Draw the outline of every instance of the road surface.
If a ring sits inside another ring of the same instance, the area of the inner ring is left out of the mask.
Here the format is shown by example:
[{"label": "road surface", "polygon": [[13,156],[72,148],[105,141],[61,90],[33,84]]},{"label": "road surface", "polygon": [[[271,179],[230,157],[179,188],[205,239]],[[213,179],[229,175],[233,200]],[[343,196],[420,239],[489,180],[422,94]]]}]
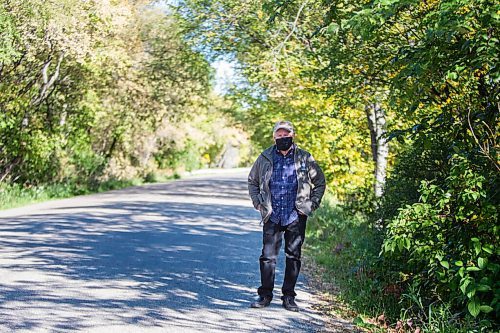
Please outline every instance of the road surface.
[{"label": "road surface", "polygon": [[148,185],[32,205],[0,212],[0,332],[258,332],[314,332],[326,330],[324,319],[310,307],[317,301],[305,283],[303,275],[299,280],[297,303],[303,308],[299,314],[282,309],[279,292],[284,262],[281,253],[275,297],[271,306],[265,309],[252,309],[248,306],[255,297],[259,281],[258,262],[261,246],[261,225],[247,195],[245,174],[226,174],[202,176],[161,184]]}]

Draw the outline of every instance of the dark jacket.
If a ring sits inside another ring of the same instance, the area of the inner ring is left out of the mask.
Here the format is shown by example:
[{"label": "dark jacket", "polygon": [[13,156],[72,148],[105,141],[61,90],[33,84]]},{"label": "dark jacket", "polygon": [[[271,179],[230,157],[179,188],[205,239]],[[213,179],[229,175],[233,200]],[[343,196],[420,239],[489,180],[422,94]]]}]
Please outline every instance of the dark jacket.
[{"label": "dark jacket", "polygon": [[[296,208],[300,213],[308,216],[319,207],[326,188],[326,182],[323,172],[310,153],[295,146],[294,158],[298,184],[297,195],[295,203]],[[277,146],[273,145],[262,152],[253,165],[248,176],[248,186],[249,192],[253,205],[256,209],[261,206],[260,212],[264,223],[268,221],[272,213],[271,194],[269,184],[273,170],[273,159],[272,155]]]}]

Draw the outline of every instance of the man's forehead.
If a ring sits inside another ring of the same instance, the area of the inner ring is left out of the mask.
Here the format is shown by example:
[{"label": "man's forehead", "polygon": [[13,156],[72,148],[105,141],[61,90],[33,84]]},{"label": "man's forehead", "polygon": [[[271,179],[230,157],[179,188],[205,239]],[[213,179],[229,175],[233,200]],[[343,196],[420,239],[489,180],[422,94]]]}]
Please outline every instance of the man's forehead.
[{"label": "man's forehead", "polygon": [[274,131],[274,136],[281,135],[293,135],[293,132],[289,131],[285,129],[278,129],[275,133]]}]

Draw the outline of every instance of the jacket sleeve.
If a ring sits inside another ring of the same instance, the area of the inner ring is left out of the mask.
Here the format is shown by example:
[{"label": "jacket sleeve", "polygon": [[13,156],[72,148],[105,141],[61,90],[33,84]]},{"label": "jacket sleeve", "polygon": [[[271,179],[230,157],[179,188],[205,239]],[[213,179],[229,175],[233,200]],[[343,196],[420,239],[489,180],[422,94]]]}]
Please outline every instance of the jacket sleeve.
[{"label": "jacket sleeve", "polygon": [[256,210],[260,203],[259,198],[260,190],[261,176],[259,171],[260,169],[260,165],[262,162],[262,156],[260,155],[257,159],[252,166],[248,176],[248,189],[251,200],[253,205]]},{"label": "jacket sleeve", "polygon": [[318,164],[310,154],[308,160],[310,166],[309,169],[309,174],[311,181],[313,185],[313,189],[311,191],[312,210],[316,210],[320,205],[321,201],[326,189],[326,180],[324,174],[322,170]]}]

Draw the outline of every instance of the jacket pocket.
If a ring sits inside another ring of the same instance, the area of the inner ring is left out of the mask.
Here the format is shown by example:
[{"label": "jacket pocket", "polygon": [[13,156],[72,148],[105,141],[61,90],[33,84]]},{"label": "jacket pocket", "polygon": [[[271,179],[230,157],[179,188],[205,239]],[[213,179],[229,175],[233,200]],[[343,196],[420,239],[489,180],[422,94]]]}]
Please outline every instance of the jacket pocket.
[{"label": "jacket pocket", "polygon": [[269,216],[271,212],[270,211],[269,202],[268,204],[267,196],[265,192],[261,192],[258,196],[258,198],[260,202],[260,206],[259,211],[263,220],[264,220]]},{"label": "jacket pocket", "polygon": [[262,220],[264,220],[270,215],[269,211],[270,210],[265,207],[267,206],[261,205],[260,206],[260,211],[259,209],[260,215],[262,218]]},{"label": "jacket pocket", "polygon": [[314,210],[313,203],[310,199],[306,199],[298,203],[296,203],[296,207],[299,212],[307,216],[310,216]]}]

